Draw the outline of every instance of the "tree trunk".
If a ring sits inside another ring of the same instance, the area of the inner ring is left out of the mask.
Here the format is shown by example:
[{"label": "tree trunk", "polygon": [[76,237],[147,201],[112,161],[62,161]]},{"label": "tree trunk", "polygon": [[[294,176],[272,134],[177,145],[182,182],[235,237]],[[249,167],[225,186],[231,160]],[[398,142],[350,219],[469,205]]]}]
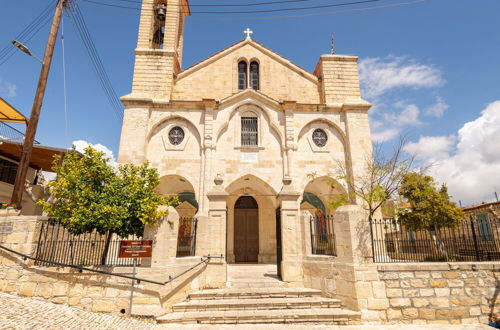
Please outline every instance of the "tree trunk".
[{"label": "tree trunk", "polygon": [[111,240],[113,233],[112,231],[109,231],[107,235],[105,245],[102,256],[101,257],[101,265],[106,265],[107,257],[109,251],[109,247],[111,242]]}]

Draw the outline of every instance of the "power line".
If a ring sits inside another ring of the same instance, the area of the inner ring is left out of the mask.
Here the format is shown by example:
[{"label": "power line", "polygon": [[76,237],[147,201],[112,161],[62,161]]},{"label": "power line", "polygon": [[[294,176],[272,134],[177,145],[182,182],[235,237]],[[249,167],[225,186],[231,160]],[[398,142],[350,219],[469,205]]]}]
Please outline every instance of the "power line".
[{"label": "power line", "polygon": [[[244,7],[257,6],[270,5],[290,3],[317,1],[318,0],[282,0],[280,1],[272,1],[252,3],[238,4],[214,4],[216,3],[210,4],[193,4],[187,5],[181,4],[175,6],[184,7]],[[131,0],[115,0],[117,1],[121,1],[121,2],[141,4],[142,2],[141,1]]]},{"label": "power line", "polygon": [[70,15],[80,38],[89,56],[92,65],[103,90],[118,120],[122,121],[123,115],[123,111],[122,106],[114,89],[93,41],[84,18],[77,3],[73,1],[69,7]]},{"label": "power line", "polygon": [[[335,7],[348,6],[371,3],[384,1],[388,0],[358,0],[360,1],[355,1],[333,4],[313,6],[304,7],[284,8],[270,9],[260,10],[238,11],[191,11],[191,14],[240,14],[263,13],[283,12],[288,11],[297,11],[317,9],[331,8]],[[140,10],[140,8],[123,6],[114,4],[99,2],[101,1],[89,0],[82,0],[86,2],[103,6],[113,7],[132,10]]]},{"label": "power line", "polygon": [[[14,38],[22,43],[26,43],[32,39],[38,32],[50,22],[51,18],[51,13],[55,6],[57,1],[53,0],[34,20]],[[16,52],[16,47],[9,43],[0,51],[0,66],[9,60]]]},{"label": "power line", "polygon": [[324,12],[313,13],[293,15],[277,15],[271,16],[249,17],[241,18],[243,17],[220,17],[216,18],[206,17],[193,17],[192,19],[212,21],[233,21],[240,20],[244,19],[245,21],[252,20],[263,20],[291,18],[298,18],[320,16],[330,15],[343,13],[356,12],[368,11],[387,8],[403,6],[412,5],[419,3],[425,2],[430,0],[414,0],[412,1],[402,2],[384,5],[368,7],[359,8],[355,8],[340,10]]}]

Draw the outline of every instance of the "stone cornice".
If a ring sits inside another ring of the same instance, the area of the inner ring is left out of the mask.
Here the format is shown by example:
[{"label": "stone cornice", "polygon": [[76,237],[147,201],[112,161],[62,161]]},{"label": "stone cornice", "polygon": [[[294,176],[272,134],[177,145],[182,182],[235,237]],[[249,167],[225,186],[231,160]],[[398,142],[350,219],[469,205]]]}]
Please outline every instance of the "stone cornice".
[{"label": "stone cornice", "polygon": [[350,99],[345,102],[341,102],[329,104],[304,104],[293,101],[287,101],[279,102],[252,90],[248,90],[234,95],[221,101],[212,100],[188,101],[161,99],[155,99],[143,94],[129,94],[121,97],[122,103],[127,107],[139,106],[169,110],[182,109],[203,110],[209,108],[215,110],[226,107],[239,102],[249,97],[254,97],[261,102],[276,110],[284,111],[289,110],[296,112],[335,112],[356,110],[361,111],[368,111],[371,107],[370,103],[362,99]]},{"label": "stone cornice", "polygon": [[135,49],[135,54],[138,55],[145,55],[164,56],[172,56],[176,55],[176,52],[171,50],[158,49],[142,48],[139,48]]}]

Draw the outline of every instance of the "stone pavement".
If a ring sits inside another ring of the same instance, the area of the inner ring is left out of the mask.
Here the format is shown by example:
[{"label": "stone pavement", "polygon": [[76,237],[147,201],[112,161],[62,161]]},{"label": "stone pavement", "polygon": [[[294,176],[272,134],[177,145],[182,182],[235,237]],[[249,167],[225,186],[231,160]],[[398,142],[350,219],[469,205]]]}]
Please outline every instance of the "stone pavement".
[{"label": "stone pavement", "polygon": [[485,325],[474,324],[470,325],[374,325],[352,326],[308,325],[279,325],[275,324],[265,325],[182,325],[173,324],[165,325],[159,325],[123,317],[88,312],[64,305],[57,305],[46,301],[0,293],[0,305],[2,309],[0,313],[0,329],[65,329],[76,329],[80,330],[91,329],[95,330],[108,329],[124,330],[128,329],[147,330],[151,329],[182,330],[207,329],[211,330],[222,329],[244,329],[259,330],[284,329],[303,330],[307,329],[320,330],[332,329],[337,330],[394,330],[398,329],[411,330],[459,330],[494,329]]}]

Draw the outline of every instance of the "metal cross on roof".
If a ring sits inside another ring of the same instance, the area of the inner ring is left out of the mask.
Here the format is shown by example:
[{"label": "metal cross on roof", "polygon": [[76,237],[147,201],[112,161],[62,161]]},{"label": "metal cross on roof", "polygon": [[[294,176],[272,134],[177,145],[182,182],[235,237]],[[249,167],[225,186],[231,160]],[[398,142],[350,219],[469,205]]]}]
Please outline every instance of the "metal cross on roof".
[{"label": "metal cross on roof", "polygon": [[251,39],[251,37],[250,37],[253,33],[252,29],[251,31],[250,28],[247,28],[243,33],[247,35],[246,39]]}]

